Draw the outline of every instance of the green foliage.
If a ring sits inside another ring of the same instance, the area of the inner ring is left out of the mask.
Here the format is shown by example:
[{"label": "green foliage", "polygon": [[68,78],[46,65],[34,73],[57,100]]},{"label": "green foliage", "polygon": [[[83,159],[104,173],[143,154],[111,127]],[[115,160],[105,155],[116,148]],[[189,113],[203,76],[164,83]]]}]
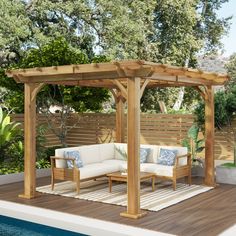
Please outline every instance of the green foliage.
[{"label": "green foliage", "polygon": [[[236,89],[232,87],[232,90],[228,91],[219,91],[215,93],[215,97],[214,101],[215,107],[215,126],[220,129],[221,128],[230,124],[231,121],[236,110]],[[194,112],[196,116],[196,120],[199,125],[203,127],[205,122],[205,113],[204,115],[205,109],[205,104],[202,100],[196,108]]]},{"label": "green foliage", "polygon": [[88,63],[88,59],[86,55],[79,50],[74,48],[70,47],[68,43],[65,39],[61,38],[57,38],[57,39],[51,41],[47,44],[46,44],[39,49],[37,48],[32,49],[26,52],[26,55],[23,57],[18,66],[21,68],[29,68],[38,67],[55,66],[64,65],[77,64],[81,64]]},{"label": "green foliage", "polygon": [[188,137],[183,140],[182,141],[182,145],[188,148],[188,152],[190,152],[192,157],[193,161],[195,161],[198,159],[197,154],[203,151],[205,147],[204,146],[205,142],[204,139],[199,139],[199,136],[200,130],[197,124],[193,124],[188,131],[187,136]]},{"label": "green foliage", "polygon": [[[228,31],[230,18],[219,18],[217,12],[227,0],[211,0],[207,1],[201,0],[198,1],[194,0],[187,1],[183,0],[167,0],[165,1],[157,1],[155,10],[154,11],[154,22],[155,32],[154,36],[151,36],[151,41],[156,43],[158,45],[156,50],[157,54],[150,60],[164,63],[168,63],[179,66],[196,67],[197,61],[197,55],[200,51],[207,54],[214,52],[221,47],[221,37]],[[180,88],[169,88],[165,89],[150,89],[146,91],[142,99],[142,111],[154,111],[158,112],[159,110],[157,101],[162,97],[161,100],[164,101],[169,112],[171,110],[179,94]],[[195,105],[200,99],[196,91],[192,89],[185,89],[182,110],[192,110]]]},{"label": "green foliage", "polygon": [[[63,96],[65,104],[73,108],[75,111],[82,112],[90,110],[93,111],[98,111],[102,109],[102,103],[110,97],[108,90],[100,88],[89,88],[74,86],[58,86],[45,86],[37,96],[37,103],[38,109],[44,104],[61,106]],[[90,61],[86,55],[79,50],[76,50],[70,46],[63,38],[59,38],[52,41],[39,49],[32,49],[26,52],[25,55],[19,63],[14,67],[22,68],[26,68],[46,66],[51,66],[75,64],[80,64],[89,63]],[[4,101],[5,101],[6,105],[16,112],[24,112],[23,91],[23,86],[16,84],[13,80],[6,77],[2,73],[0,77],[0,84],[13,92],[11,92],[6,94]],[[91,58],[91,62],[103,62],[108,61],[106,57],[102,55]]]},{"label": "green foliage", "polygon": [[10,174],[22,172],[23,170],[23,166],[16,165],[16,164],[11,162],[9,163],[0,163],[0,175]]},{"label": "green foliage", "polygon": [[234,163],[225,163],[220,166],[222,166],[230,168],[235,168],[236,166],[236,164]]},{"label": "green foliage", "polygon": [[227,72],[230,77],[230,79],[227,85],[226,86],[227,90],[229,90],[236,85],[236,53],[234,53],[230,58],[228,63],[225,66],[225,67],[227,70]]},{"label": "green foliage", "polygon": [[194,27],[197,21],[197,13],[195,9],[196,5],[196,1],[189,1],[181,0],[177,1],[173,0],[169,0],[165,1],[158,1],[155,10],[155,16],[154,25],[156,29],[156,39],[159,43],[159,50],[158,61],[166,63],[170,63],[176,65],[180,65],[185,66],[186,60],[190,58],[192,51],[198,51],[202,44],[200,40],[196,37],[194,31]]},{"label": "green foliage", "polygon": [[1,0],[0,3],[0,55],[1,53],[0,60],[0,66],[6,66],[13,62],[17,61],[20,57],[22,49],[30,38],[31,37],[30,26],[30,20],[26,13],[24,1],[18,0]]},{"label": "green foliage", "polygon": [[83,1],[79,0],[69,1],[56,1],[52,0],[36,1],[12,0],[2,0],[0,7],[0,36],[1,34],[0,47],[4,47],[4,53],[8,49],[10,53],[14,52],[19,59],[21,54],[26,48],[40,48],[44,45],[48,44],[51,40],[62,36],[73,48],[79,48],[87,54],[90,58],[94,56],[93,48],[97,46],[97,50],[104,53],[112,58],[123,59],[128,58],[170,62],[177,65],[184,65],[187,59],[190,61],[190,65],[194,65],[196,61],[195,54],[204,48],[208,52],[213,50],[219,46],[221,37],[227,30],[229,26],[229,18],[224,19],[218,18],[217,11],[227,0],[210,0],[206,1],[202,0],[197,1],[195,0],[171,0],[161,1],[149,0],[145,1],[135,0],[131,1],[119,0],[115,1],[105,0]]},{"label": "green foliage", "polygon": [[[215,95],[214,103],[215,107],[215,126],[219,129],[221,129],[226,126],[231,127],[231,123],[234,116],[235,118],[236,110],[236,85],[232,84],[230,89],[226,91],[218,91]],[[204,102],[201,102],[196,108],[194,112],[196,116],[196,122],[197,122],[199,126],[204,127],[205,121],[205,114],[204,116],[205,107]],[[234,155],[233,153],[234,159],[234,163],[236,163],[236,130],[232,128],[231,129],[234,135]]]},{"label": "green foliage", "polygon": [[0,163],[1,163],[5,160],[12,158],[14,155],[18,153],[17,150],[21,151],[22,149],[22,144],[21,140],[22,138],[21,134],[21,130],[19,127],[20,123],[12,122],[11,121],[10,116],[4,112],[3,111],[1,107],[0,108],[0,154],[1,152],[0,159]]},{"label": "green foliage", "polygon": [[157,2],[153,0],[142,1],[138,0],[130,1],[119,0],[115,1],[101,0],[97,0],[93,6],[88,4],[89,9],[93,14],[95,13],[97,18],[94,22],[97,36],[99,40],[99,45],[104,52],[113,59],[141,59],[150,60],[156,57],[158,52],[157,43],[153,41],[150,41],[150,37],[154,36],[155,32],[153,25],[153,11]]},{"label": "green foliage", "polygon": [[39,169],[50,168],[50,166],[51,166],[49,161],[46,159],[43,158],[39,160],[36,162],[36,168]]}]

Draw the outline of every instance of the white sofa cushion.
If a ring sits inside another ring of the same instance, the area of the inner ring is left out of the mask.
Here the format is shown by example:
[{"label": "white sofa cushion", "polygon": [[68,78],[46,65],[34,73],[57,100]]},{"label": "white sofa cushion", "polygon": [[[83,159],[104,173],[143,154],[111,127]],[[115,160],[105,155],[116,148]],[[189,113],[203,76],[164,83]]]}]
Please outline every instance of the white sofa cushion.
[{"label": "white sofa cushion", "polygon": [[[122,152],[126,152],[127,154],[127,144],[125,143],[115,143],[114,146],[114,152],[115,156],[114,154],[115,159],[120,160],[125,160],[124,156],[120,153]],[[121,151],[118,151],[119,150]]]},{"label": "white sofa cushion", "polygon": [[117,168],[116,172],[117,171],[122,171],[127,170],[127,161],[121,160],[111,159],[113,160],[106,160],[101,163],[104,163],[108,165],[116,166]]},{"label": "white sofa cushion", "polygon": [[97,145],[92,145],[82,146],[78,148],[80,153],[81,159],[84,165],[92,164],[93,163],[97,163],[101,162],[100,152],[99,145],[100,144],[95,144]]},{"label": "white sofa cushion", "polygon": [[149,148],[150,150],[150,151],[147,157],[146,162],[151,163],[155,163],[157,162],[157,158],[159,151],[159,147],[156,145],[141,144],[140,146],[143,148]]},{"label": "white sofa cushion", "polygon": [[65,159],[62,159],[65,158],[65,154],[64,156],[65,151],[78,151],[79,149],[79,147],[71,147],[69,148],[63,148],[55,149],[55,156],[57,157],[61,157],[63,158],[60,160],[56,160],[56,164],[55,162],[57,168],[66,168],[68,167],[67,162]]},{"label": "white sofa cushion", "polygon": [[140,165],[140,171],[145,172],[153,173],[157,175],[162,176],[172,177],[173,175],[173,166],[168,166],[162,165],[151,163],[144,163]]},{"label": "white sofa cushion", "polygon": [[118,171],[119,166],[113,166],[108,164],[102,163],[92,163],[94,164],[90,164],[83,166],[85,167],[80,168],[80,179],[82,180],[84,179],[98,176],[103,175],[114,172]]},{"label": "white sofa cushion", "polygon": [[115,157],[114,143],[103,143],[105,144],[100,144],[99,147],[100,153],[100,157],[101,161],[112,159],[116,158]]},{"label": "white sofa cushion", "polygon": [[[151,163],[156,163],[157,161],[157,157],[159,153],[159,147],[156,145],[141,144],[140,147],[142,148],[146,148],[150,149],[150,150],[147,156],[146,161],[146,162]],[[127,144],[125,143],[115,143],[115,159],[122,160],[124,160],[124,158],[119,151],[116,150],[119,149],[122,151],[127,152]]]}]

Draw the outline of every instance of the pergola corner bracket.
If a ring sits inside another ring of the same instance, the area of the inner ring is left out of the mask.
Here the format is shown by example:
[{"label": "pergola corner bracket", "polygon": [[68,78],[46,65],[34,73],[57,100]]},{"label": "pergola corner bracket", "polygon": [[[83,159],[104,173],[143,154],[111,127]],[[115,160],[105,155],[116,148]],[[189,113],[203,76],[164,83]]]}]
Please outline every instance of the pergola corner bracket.
[{"label": "pergola corner bracket", "polygon": [[121,85],[123,84],[118,80],[114,79],[116,80],[113,80],[113,82],[121,92],[122,96],[127,100],[127,89],[123,86],[125,85]]},{"label": "pergola corner bracket", "polygon": [[145,79],[145,80],[141,87],[140,92],[140,100],[142,97],[146,87],[150,81],[150,79]]},{"label": "pergola corner bracket", "polygon": [[39,83],[35,84],[35,88],[32,90],[31,95],[31,102],[36,99],[36,97],[38,93],[45,84],[43,83],[41,83],[37,84]]}]

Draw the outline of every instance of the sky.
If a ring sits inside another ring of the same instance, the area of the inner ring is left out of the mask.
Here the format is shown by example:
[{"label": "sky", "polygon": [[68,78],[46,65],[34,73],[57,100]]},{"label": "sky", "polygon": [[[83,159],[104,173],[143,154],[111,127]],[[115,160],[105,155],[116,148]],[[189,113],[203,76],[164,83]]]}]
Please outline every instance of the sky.
[{"label": "sky", "polygon": [[236,52],[236,0],[229,0],[228,2],[223,4],[222,8],[218,11],[218,15],[225,18],[231,16],[233,16],[233,19],[230,21],[232,22],[229,33],[228,35],[223,37],[222,42],[224,46],[224,49],[225,51],[223,55],[225,56],[229,56]]}]

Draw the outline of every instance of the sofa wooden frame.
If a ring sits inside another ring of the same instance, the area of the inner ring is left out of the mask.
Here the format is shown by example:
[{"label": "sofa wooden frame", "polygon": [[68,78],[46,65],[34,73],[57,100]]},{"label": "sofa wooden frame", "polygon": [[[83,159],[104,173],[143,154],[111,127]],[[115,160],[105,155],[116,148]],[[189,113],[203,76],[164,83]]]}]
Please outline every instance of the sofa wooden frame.
[{"label": "sofa wooden frame", "polygon": [[[61,180],[74,181],[76,184],[77,193],[81,192],[80,191],[80,182],[85,181],[96,179],[101,177],[105,177],[107,175],[101,175],[88,178],[81,180],[80,179],[80,172],[79,168],[75,167],[71,169],[67,168],[57,168],[56,165],[56,160],[60,160],[64,158],[61,157],[52,156],[50,157],[51,161],[51,182],[52,190],[54,190],[55,179],[56,180]],[[173,176],[167,177],[169,176],[163,176],[154,174],[156,178],[158,178],[166,180],[171,180],[173,183],[173,190],[176,190],[177,179],[185,177],[186,182],[190,185],[191,185],[191,154],[187,154],[178,156],[177,155],[175,163],[173,167]],[[179,160],[182,158],[186,158],[187,156],[187,163],[188,164],[179,166]],[[73,161],[73,165],[75,166],[75,162],[74,158],[68,158],[65,160],[71,160]]]},{"label": "sofa wooden frame", "polygon": [[105,177],[106,175],[107,174],[103,175],[95,176],[90,178],[86,178],[82,180],[80,178],[80,172],[79,168],[75,167],[75,159],[73,158],[66,158],[66,160],[72,160],[74,168],[57,168],[56,165],[56,160],[61,160],[65,158],[60,157],[52,156],[50,157],[51,161],[51,187],[53,191],[54,189],[55,180],[57,180],[72,181],[76,183],[76,189],[78,194],[80,191],[80,182],[84,182],[90,180],[95,180],[98,178]]},{"label": "sofa wooden frame", "polygon": [[[182,155],[177,156],[175,162],[175,163],[173,167],[173,175],[169,177],[170,176],[166,176],[156,175],[156,177],[165,180],[171,180],[173,184],[173,188],[174,192],[176,189],[177,179],[179,179],[185,177],[185,181],[190,185],[191,185],[191,170],[192,164],[191,155],[189,152],[188,154]],[[179,165],[179,160],[182,158],[186,158],[187,156],[187,164],[185,165]]]}]

